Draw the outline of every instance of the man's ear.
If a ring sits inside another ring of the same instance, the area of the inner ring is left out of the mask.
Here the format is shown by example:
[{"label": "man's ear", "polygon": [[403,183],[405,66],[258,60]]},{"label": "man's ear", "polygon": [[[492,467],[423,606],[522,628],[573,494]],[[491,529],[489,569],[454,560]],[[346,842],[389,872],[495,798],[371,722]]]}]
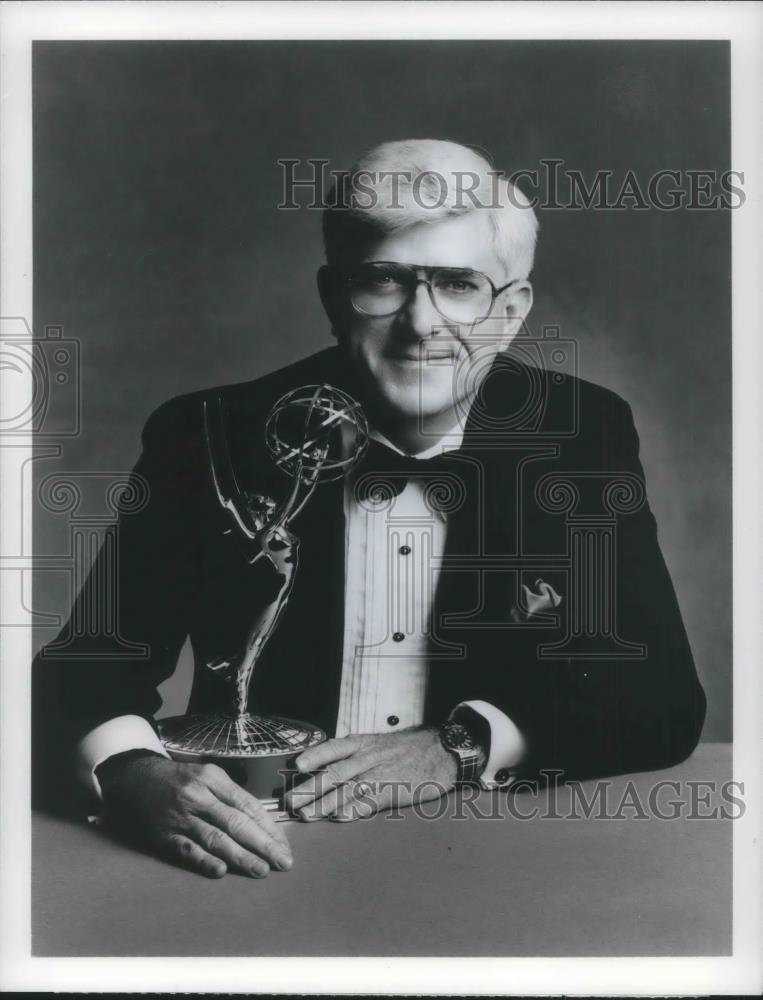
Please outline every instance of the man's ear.
[{"label": "man's ear", "polygon": [[333,271],[328,266],[324,265],[319,268],[316,276],[319,293],[323,307],[331,324],[332,336],[337,337],[337,328],[340,316],[340,307],[336,277]]},{"label": "man's ear", "polygon": [[505,350],[520,330],[533,305],[533,290],[529,281],[523,280],[510,290],[505,303],[504,310],[506,318],[506,334],[500,349]]}]

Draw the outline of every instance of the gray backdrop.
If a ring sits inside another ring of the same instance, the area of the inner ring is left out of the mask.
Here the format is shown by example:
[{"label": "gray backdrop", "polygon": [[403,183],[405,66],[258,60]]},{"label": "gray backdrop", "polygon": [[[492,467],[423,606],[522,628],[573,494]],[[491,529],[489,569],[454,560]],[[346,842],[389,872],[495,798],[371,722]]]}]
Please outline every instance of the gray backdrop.
[{"label": "gray backdrop", "polygon": [[[38,480],[56,471],[129,470],[138,455],[140,429],[151,410],[172,395],[214,384],[250,379],[330,343],[313,280],[321,255],[319,212],[281,210],[281,158],[324,158],[340,169],[380,140],[409,137],[446,138],[482,146],[502,169],[537,168],[542,158],[558,158],[590,179],[601,168],[622,179],[630,168],[644,185],[658,169],[729,169],[729,52],[724,42],[290,42],[224,43],[34,43],[35,333],[55,324],[81,343],[82,430],[65,444],[62,457],[35,462]],[[541,233],[533,284],[537,293],[530,328],[554,324],[579,341],[582,375],[621,393],[633,406],[653,508],[709,704],[704,740],[731,737],[731,538],[730,217],[726,211],[571,211],[539,210]],[[66,572],[49,570],[37,576],[33,605],[39,611],[65,613],[71,594]],[[39,555],[66,554],[67,516],[38,511],[34,549]],[[54,628],[39,628],[37,643],[53,638]],[[169,685],[169,701],[181,699],[180,687]]]}]

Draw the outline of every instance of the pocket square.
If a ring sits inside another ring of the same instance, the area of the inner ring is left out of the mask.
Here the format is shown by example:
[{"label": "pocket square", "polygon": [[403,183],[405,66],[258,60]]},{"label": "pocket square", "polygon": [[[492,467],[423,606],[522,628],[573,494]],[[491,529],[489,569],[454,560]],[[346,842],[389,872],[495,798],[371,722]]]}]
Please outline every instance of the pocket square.
[{"label": "pocket square", "polygon": [[511,620],[516,623],[528,621],[534,615],[556,608],[561,604],[562,598],[551,585],[539,578],[534,584],[535,592],[523,583],[520,587],[521,595],[520,601],[515,603],[512,607],[510,613]]}]

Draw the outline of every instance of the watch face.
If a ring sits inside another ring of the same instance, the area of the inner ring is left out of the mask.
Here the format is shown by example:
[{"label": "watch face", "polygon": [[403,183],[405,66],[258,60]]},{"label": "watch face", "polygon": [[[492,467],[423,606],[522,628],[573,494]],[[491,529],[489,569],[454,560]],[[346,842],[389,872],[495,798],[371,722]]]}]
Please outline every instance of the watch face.
[{"label": "watch face", "polygon": [[470,749],[474,747],[474,742],[465,727],[459,724],[447,724],[442,731],[442,740],[446,748],[454,750],[465,749]]}]

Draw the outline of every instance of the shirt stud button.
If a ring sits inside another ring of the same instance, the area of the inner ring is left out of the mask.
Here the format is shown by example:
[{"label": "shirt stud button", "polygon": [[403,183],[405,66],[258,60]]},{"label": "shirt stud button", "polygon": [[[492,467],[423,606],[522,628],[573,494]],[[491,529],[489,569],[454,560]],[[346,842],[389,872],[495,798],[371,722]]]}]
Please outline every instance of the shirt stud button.
[{"label": "shirt stud button", "polygon": [[400,722],[399,718],[395,715],[390,715],[387,719],[387,724],[391,726],[396,726]]},{"label": "shirt stud button", "polygon": [[404,639],[404,634],[401,632],[395,632],[392,636],[393,641],[398,642],[402,642]]},{"label": "shirt stud button", "polygon": [[406,545],[404,545],[399,548],[399,553],[404,556],[410,554],[411,550],[410,546]]}]

